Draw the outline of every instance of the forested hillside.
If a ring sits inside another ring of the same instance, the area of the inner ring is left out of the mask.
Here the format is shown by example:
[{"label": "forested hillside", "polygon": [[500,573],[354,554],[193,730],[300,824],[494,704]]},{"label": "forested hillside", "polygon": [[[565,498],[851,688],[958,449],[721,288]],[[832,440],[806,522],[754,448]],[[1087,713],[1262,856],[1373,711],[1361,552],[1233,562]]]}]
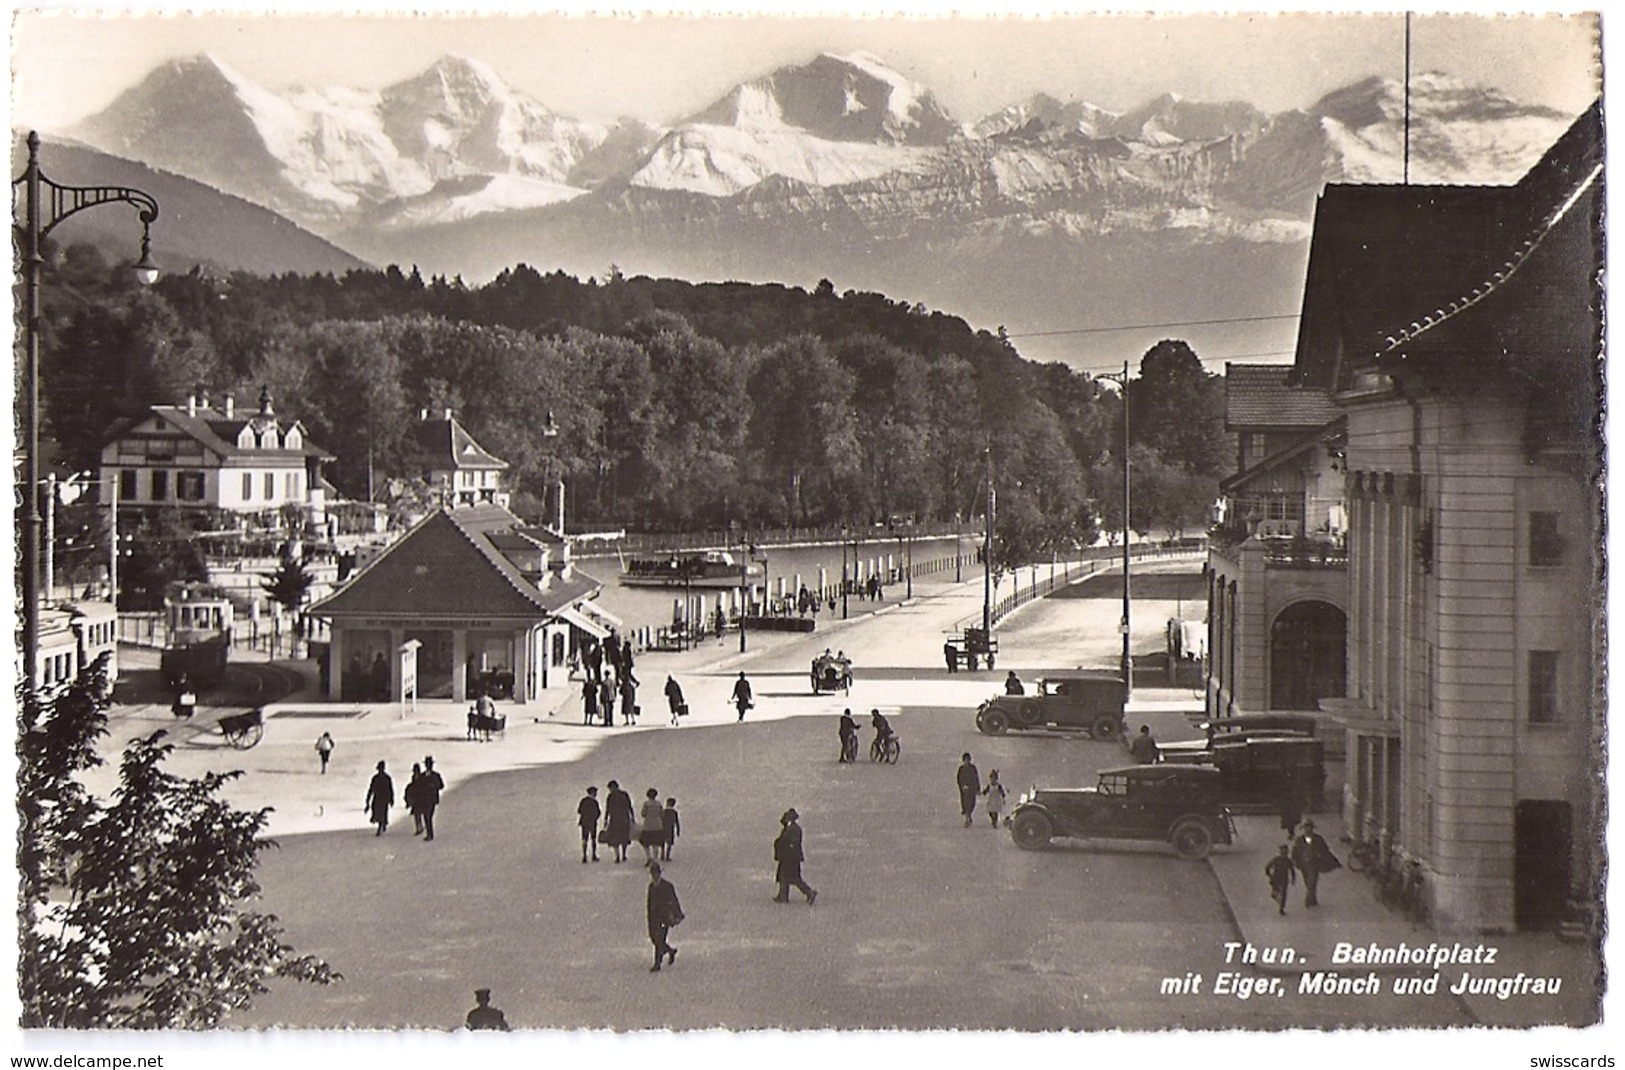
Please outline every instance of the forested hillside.
[{"label": "forested hillside", "polygon": [[[344,494],[361,499],[405,470],[403,437],[421,409],[451,409],[485,447],[508,461],[518,511],[538,516],[545,489],[561,474],[569,485],[571,526],[662,530],[943,520],[981,515],[985,450],[990,450],[997,488],[1001,555],[1048,554],[1121,526],[1121,403],[1115,389],[1063,365],[1026,362],[1003,335],[972,331],[963,320],[874,294],[747,284],[695,284],[669,279],[543,275],[520,265],[480,288],[392,269],[309,276],[181,275],[140,290],[87,247],[70,249],[49,269],[43,373],[46,430],[70,465],[89,467],[113,418],[196,394],[252,399],[268,386],[279,413],[301,419],[315,442],[337,455],[328,475]],[[1196,526],[1230,455],[1222,429],[1222,387],[1183,342],[1167,341],[1145,354],[1132,389],[1134,527],[1145,530]],[[554,438],[539,433],[550,412],[560,431]]]}]

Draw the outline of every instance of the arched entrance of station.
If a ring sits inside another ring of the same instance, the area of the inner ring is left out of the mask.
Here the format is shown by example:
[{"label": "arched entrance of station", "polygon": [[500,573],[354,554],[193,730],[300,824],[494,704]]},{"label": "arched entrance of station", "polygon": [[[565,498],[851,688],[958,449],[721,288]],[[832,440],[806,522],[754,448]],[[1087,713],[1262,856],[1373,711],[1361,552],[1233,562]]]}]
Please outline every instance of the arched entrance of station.
[{"label": "arched entrance of station", "polygon": [[1269,709],[1315,710],[1320,699],[1344,697],[1346,685],[1346,617],[1342,610],[1325,601],[1311,600],[1288,605],[1275,619],[1271,631]]}]

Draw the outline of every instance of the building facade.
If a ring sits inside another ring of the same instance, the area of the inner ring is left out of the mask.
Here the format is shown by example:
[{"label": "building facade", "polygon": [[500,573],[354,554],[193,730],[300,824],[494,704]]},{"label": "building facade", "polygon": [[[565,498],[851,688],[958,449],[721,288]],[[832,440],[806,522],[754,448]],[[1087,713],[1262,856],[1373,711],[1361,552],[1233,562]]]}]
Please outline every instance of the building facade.
[{"label": "building facade", "polygon": [[193,396],[185,405],[153,405],[145,416],[118,425],[100,454],[102,493],[106,502],[116,497],[119,509],[140,512],[164,509],[279,515],[288,507],[296,508],[311,526],[325,525],[326,492],[321,468],[333,456],[308,441],[301,422],[277,417],[268,391],[262,391],[257,411],[240,411],[229,394],[219,409]]},{"label": "building facade", "polygon": [[328,698],[352,701],[389,701],[402,696],[401,650],[416,643],[416,697],[465,700],[482,693],[519,702],[536,701],[544,691],[567,687],[570,665],[584,638],[603,639],[616,621],[589,601],[602,584],[572,566],[568,544],[547,530],[529,526],[495,505],[478,505],[433,512],[367,564],[332,595],[314,604],[307,613],[329,623],[331,637],[325,676]]},{"label": "building facade", "polygon": [[1493,931],[1552,926],[1601,903],[1602,732],[1603,728],[1600,435],[1602,137],[1599,108],[1592,108],[1516,187],[1327,187],[1317,206],[1293,381],[1331,392],[1346,420],[1347,570],[1347,695],[1320,703],[1346,726],[1347,758],[1343,808],[1348,828],[1400,858],[1421,863],[1429,905],[1438,924]]},{"label": "building facade", "polygon": [[446,508],[484,504],[507,508],[510,496],[504,485],[508,463],[485,450],[455,418],[449,408],[439,418],[431,418],[427,410],[421,410],[419,419],[407,435],[405,462],[412,474],[422,479],[429,489],[433,500]]}]

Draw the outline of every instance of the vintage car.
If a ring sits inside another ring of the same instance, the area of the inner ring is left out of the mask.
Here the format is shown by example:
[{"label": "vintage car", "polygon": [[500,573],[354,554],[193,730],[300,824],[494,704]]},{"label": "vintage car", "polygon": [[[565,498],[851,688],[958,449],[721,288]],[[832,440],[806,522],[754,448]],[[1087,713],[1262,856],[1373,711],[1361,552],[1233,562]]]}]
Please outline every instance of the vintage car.
[{"label": "vintage car", "polygon": [[1237,732],[1257,733],[1267,731],[1316,737],[1321,739],[1328,755],[1342,756],[1343,733],[1336,724],[1329,726],[1332,730],[1323,732],[1328,726],[1323,718],[1311,713],[1275,711],[1262,713],[1241,714],[1203,722],[1200,726],[1210,739],[1229,736]]},{"label": "vintage car", "polygon": [[1094,739],[1107,740],[1118,738],[1124,730],[1124,710],[1127,694],[1122,678],[1114,673],[1081,671],[1039,678],[1030,694],[997,696],[984,701],[977,710],[976,723],[980,731],[988,735],[1001,735],[1009,730],[1054,727],[1086,730]]},{"label": "vintage car", "polygon": [[1215,843],[1231,844],[1235,833],[1232,817],[1221,800],[1218,770],[1202,766],[1157,764],[1102,770],[1095,788],[1034,788],[1021,796],[1007,821],[1016,845],[1029,851],[1044,847],[1055,837],[1168,841],[1183,858],[1199,859],[1206,857]]},{"label": "vintage car", "polygon": [[1325,805],[1325,756],[1322,742],[1312,737],[1239,733],[1228,736],[1217,736],[1202,749],[1161,748],[1163,764],[1212,768],[1220,774],[1220,792],[1226,804],[1236,808],[1277,809],[1290,791],[1305,812],[1314,812]]}]

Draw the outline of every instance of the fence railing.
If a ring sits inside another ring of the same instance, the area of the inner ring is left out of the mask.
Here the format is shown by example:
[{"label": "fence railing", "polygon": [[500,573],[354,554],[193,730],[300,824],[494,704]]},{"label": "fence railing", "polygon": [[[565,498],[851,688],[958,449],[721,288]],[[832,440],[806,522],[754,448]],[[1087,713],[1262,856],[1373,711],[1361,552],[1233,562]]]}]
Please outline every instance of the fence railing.
[{"label": "fence railing", "polygon": [[[1014,610],[1098,573],[1121,567],[1122,553],[1120,548],[1097,548],[1089,552],[1090,556],[1048,566],[1042,563],[1021,566],[1013,570],[1015,590],[991,603],[990,620],[995,625]],[[1187,540],[1172,545],[1152,544],[1129,548],[1130,561],[1153,560],[1189,556],[1199,553],[1201,549],[1199,542]],[[961,621],[958,628],[981,625],[980,613]]]}]

